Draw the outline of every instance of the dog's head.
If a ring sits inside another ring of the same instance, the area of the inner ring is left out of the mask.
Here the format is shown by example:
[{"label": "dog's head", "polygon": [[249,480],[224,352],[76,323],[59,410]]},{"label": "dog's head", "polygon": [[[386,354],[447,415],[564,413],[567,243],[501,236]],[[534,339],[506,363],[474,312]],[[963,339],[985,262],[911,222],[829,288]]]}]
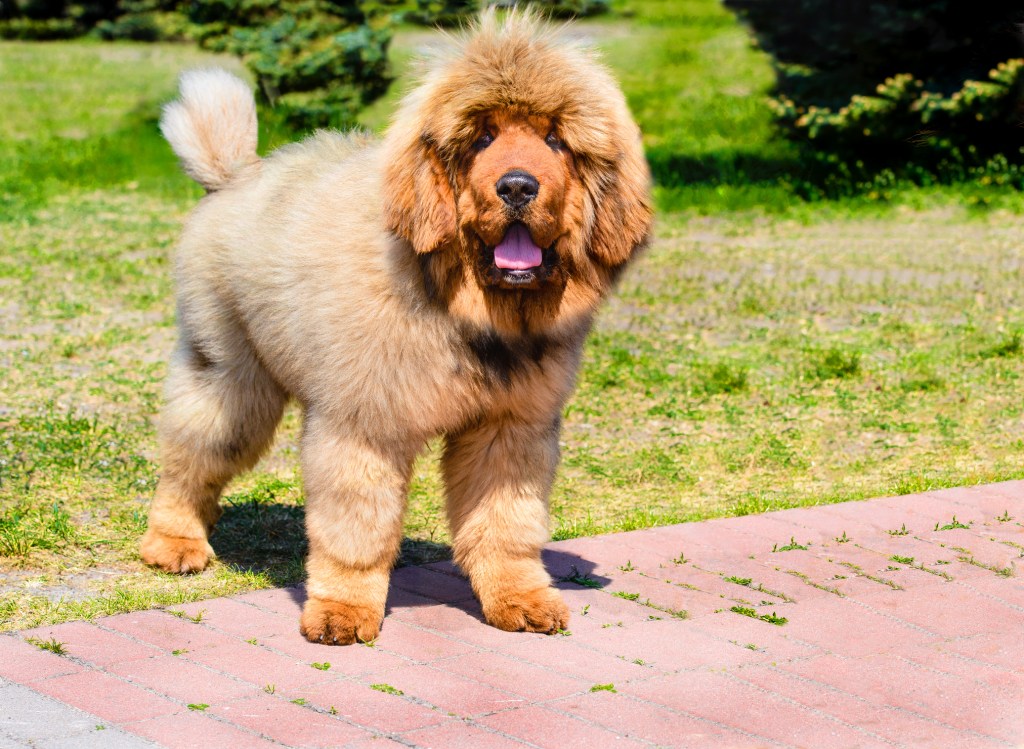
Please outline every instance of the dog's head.
[{"label": "dog's head", "polygon": [[556,34],[531,14],[510,13],[502,22],[490,11],[460,40],[430,64],[421,84],[405,99],[386,137],[384,195],[386,228],[408,241],[421,257],[428,288],[457,315],[500,332],[533,332],[588,317],[623,265],[647,239],[651,221],[648,173],[637,130],[617,84],[583,47]]}]

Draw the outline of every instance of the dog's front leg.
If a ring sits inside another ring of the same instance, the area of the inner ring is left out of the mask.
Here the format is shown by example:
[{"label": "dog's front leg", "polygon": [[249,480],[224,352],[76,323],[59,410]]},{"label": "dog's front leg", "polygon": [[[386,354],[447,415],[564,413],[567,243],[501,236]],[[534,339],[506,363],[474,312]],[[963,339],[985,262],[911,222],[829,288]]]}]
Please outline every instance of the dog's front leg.
[{"label": "dog's front leg", "polygon": [[306,495],[306,521],[310,549],[307,570],[307,599],[301,619],[301,633],[312,642],[342,645],[376,639],[384,614],[390,573],[400,547],[403,514],[414,452],[395,444],[382,449],[351,428],[308,413],[302,441],[303,470]]},{"label": "dog's front leg", "polygon": [[448,512],[456,563],[467,573],[489,623],[503,630],[553,633],[567,626],[569,614],[541,561],[541,549],[548,537],[548,497],[558,459],[558,420],[532,425],[519,421],[491,420],[447,439],[443,467],[448,495]]}]

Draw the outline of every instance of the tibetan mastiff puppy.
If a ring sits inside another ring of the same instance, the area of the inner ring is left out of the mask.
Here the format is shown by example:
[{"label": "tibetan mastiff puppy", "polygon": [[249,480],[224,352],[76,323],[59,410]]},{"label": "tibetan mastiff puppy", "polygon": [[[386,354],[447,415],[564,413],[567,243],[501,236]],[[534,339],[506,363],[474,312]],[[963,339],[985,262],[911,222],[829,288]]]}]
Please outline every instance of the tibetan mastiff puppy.
[{"label": "tibetan mastiff puppy", "polygon": [[220,491],[233,476],[252,467],[271,441],[287,399],[296,398],[304,409],[301,455],[309,546],[307,594],[300,630],[312,642],[344,644],[376,638],[384,615],[389,576],[399,550],[411,466],[430,438],[444,435],[443,469],[455,561],[468,576],[487,621],[500,629],[551,633],[567,626],[569,614],[540,559],[548,533],[548,497],[559,456],[560,415],[573,387],[585,338],[601,300],[649,234],[652,216],[648,173],[638,129],[614,80],[585,48],[528,14],[489,14],[435,55],[380,142],[366,135],[321,132],[261,159],[256,152],[257,126],[252,94],[242,81],[218,69],[184,74],[179,100],[167,106],[160,126],[188,173],[208,190],[185,225],[176,260],[179,341],[171,362],[159,432],[162,472],[140,548],[143,560],[170,573],[203,570],[213,553],[207,539],[220,513]]}]

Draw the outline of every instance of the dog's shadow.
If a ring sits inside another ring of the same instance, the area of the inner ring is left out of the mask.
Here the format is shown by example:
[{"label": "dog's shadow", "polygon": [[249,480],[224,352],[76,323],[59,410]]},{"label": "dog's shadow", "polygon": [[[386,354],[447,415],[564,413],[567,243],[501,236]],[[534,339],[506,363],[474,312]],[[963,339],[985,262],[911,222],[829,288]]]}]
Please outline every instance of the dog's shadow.
[{"label": "dog's shadow", "polygon": [[[304,581],[307,546],[304,524],[304,507],[274,502],[248,502],[234,504],[228,503],[211,539],[219,560],[235,570],[263,576],[275,587],[285,587],[299,608],[306,600]],[[449,545],[432,541],[404,538],[397,567],[393,574],[386,610],[388,615],[395,607],[449,605],[483,621],[482,612],[467,579],[451,561],[452,552]],[[548,549],[543,552],[544,563],[558,588],[576,588],[580,586],[600,587],[610,581],[593,575],[596,565],[574,554],[559,550]]]}]

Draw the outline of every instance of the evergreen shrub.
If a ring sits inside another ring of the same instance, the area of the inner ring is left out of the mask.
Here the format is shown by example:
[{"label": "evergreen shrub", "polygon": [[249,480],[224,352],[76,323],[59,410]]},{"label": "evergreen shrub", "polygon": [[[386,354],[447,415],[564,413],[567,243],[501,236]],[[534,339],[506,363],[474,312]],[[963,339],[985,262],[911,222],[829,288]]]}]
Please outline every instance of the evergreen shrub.
[{"label": "evergreen shrub", "polygon": [[921,164],[931,169],[985,164],[998,155],[1023,164],[1021,128],[1024,118],[1024,44],[1020,24],[1024,19],[1024,8],[1015,0],[983,0],[969,3],[960,0],[724,0],[750,26],[757,44],[772,56],[777,76],[773,110],[787,136],[810,144],[816,151],[853,157],[875,165]]}]

